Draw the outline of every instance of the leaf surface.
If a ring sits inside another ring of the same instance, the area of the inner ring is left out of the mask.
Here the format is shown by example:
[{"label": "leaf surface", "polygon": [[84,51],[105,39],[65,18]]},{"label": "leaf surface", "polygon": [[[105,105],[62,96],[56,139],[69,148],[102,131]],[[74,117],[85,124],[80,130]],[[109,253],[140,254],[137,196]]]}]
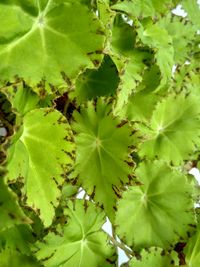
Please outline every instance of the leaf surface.
[{"label": "leaf surface", "polygon": [[[190,228],[189,224],[195,224],[194,215],[192,211],[193,207],[192,194],[192,185],[188,182],[186,177],[180,172],[173,170],[161,161],[157,161],[153,162],[142,162],[136,170],[136,175],[140,184],[140,185],[131,186],[123,195],[122,198],[118,202],[118,209],[116,217],[117,232],[122,239],[124,237],[128,245],[134,246],[136,249],[155,246],[166,248],[175,243],[181,238],[183,239],[187,237],[187,232]],[[127,214],[131,215],[127,221]]]},{"label": "leaf surface", "polygon": [[184,247],[184,251],[186,258],[186,262],[188,265],[188,267],[194,267],[198,266],[198,265],[200,261],[200,228],[198,224],[197,231],[190,239],[189,239],[187,244],[185,248]]},{"label": "leaf surface", "polygon": [[76,200],[75,204],[70,201],[67,208],[65,209],[65,213],[68,217],[67,223],[57,234],[53,233],[48,233],[43,242],[37,242],[35,245],[36,249],[36,258],[42,262],[44,266],[49,267],[61,266],[64,267],[73,267],[75,266],[84,267],[91,266],[89,267],[106,266],[104,267],[114,266],[114,249],[108,243],[106,234],[101,229],[101,228],[105,221],[105,215],[100,209],[95,207],[93,203],[89,202],[85,203],[86,207],[83,200]]},{"label": "leaf surface", "polygon": [[25,255],[19,253],[18,251],[10,249],[6,249],[0,252],[1,263],[1,267],[22,267],[20,266],[27,267],[41,267],[41,265],[36,262],[32,257],[29,257]]},{"label": "leaf surface", "polygon": [[162,249],[158,248],[150,248],[149,251],[142,250],[141,255],[141,259],[135,259],[137,258],[133,257],[130,262],[130,267],[170,267],[175,267],[175,265],[173,263],[173,259],[170,255],[166,255],[164,254]]},{"label": "leaf surface", "polygon": [[112,6],[113,9],[125,12],[126,13],[130,16],[134,18],[135,17],[150,17],[162,14],[169,11],[168,10],[173,6],[173,1],[171,0],[165,0],[161,1],[157,0],[118,0],[117,3]]},{"label": "leaf surface", "polygon": [[87,192],[89,195],[94,194],[94,200],[103,205],[107,214],[113,219],[114,213],[114,208],[116,199],[120,184],[128,182],[128,176],[131,172],[131,168],[126,161],[130,161],[128,154],[129,150],[128,147],[131,143],[130,130],[127,124],[121,127],[116,127],[121,123],[119,119],[113,117],[110,113],[110,106],[105,103],[102,99],[98,99],[96,107],[96,112],[92,102],[88,102],[88,107],[82,108],[80,113],[76,112],[74,114],[75,123],[74,123],[73,128],[77,134],[75,137],[75,142],[77,146],[77,156],[75,166],[75,171],[73,176],[78,177],[79,182]]},{"label": "leaf surface", "polygon": [[23,78],[30,84],[37,84],[40,80],[44,79],[55,85],[60,85],[65,84],[60,72],[64,72],[70,78],[75,78],[78,73],[86,68],[94,68],[102,59],[102,55],[95,52],[103,49],[105,39],[103,26],[98,19],[90,9],[86,2],[78,0],[77,1],[67,0],[62,1],[58,0],[33,1],[28,3],[21,0],[16,1],[3,1],[0,5],[0,19],[4,26],[0,33],[0,59],[1,63],[0,70],[1,79],[6,80],[13,80],[16,75]]},{"label": "leaf surface", "polygon": [[0,231],[13,226],[16,224],[18,224],[29,223],[30,221],[25,215],[22,210],[19,206],[17,202],[17,199],[14,193],[10,190],[8,188],[5,184],[3,179],[4,178],[0,177],[0,215],[1,213],[0,220]]},{"label": "leaf surface", "polygon": [[138,129],[142,137],[143,141],[139,147],[139,154],[143,157],[145,156],[151,159],[155,158],[156,156],[169,162],[171,161],[175,164],[179,164],[188,157],[189,153],[193,153],[195,149],[195,144],[199,144],[200,129],[199,116],[200,111],[199,108],[199,100],[195,97],[191,96],[185,97],[183,93],[176,96],[170,95],[157,105],[153,113],[149,124],[144,125],[142,124],[138,125]]},{"label": "leaf surface", "polygon": [[8,158],[8,169],[7,180],[14,181],[19,178],[24,182],[23,193],[27,198],[27,204],[38,212],[45,225],[48,226],[51,224],[54,214],[54,208],[58,205],[61,194],[60,188],[64,182],[64,178],[69,169],[73,161],[73,154],[74,145],[72,141],[72,135],[70,127],[66,119],[57,111],[49,108],[43,109],[36,109],[29,112],[23,117],[23,123],[18,132],[13,138],[13,143],[9,149]]}]

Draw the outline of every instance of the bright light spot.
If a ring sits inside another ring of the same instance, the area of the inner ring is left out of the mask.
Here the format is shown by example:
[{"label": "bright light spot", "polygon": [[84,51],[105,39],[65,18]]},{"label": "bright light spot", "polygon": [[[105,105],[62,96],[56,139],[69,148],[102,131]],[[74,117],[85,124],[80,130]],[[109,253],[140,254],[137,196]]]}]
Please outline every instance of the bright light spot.
[{"label": "bright light spot", "polygon": [[196,168],[192,168],[189,172],[189,174],[193,175],[197,181],[200,186],[200,171]]},{"label": "bright light spot", "polygon": [[[83,199],[86,193],[86,191],[81,188],[81,190],[78,194],[76,198],[79,199]],[[87,194],[85,198],[87,200],[89,200],[89,196]]]},{"label": "bright light spot", "polygon": [[174,9],[173,8],[172,13],[178,16],[185,17],[187,16],[187,13],[183,10],[181,5],[179,5]]},{"label": "bright light spot", "polygon": [[[123,250],[118,247],[117,250],[118,248],[118,266],[121,266],[121,264],[127,262],[129,260],[127,256],[126,255]],[[106,217],[106,221],[102,227],[103,230],[111,236],[112,236],[112,225],[109,219],[107,218],[109,217]],[[120,241],[120,240],[117,236],[116,239],[119,243]]]},{"label": "bright light spot", "polygon": [[176,70],[177,66],[175,63],[172,68],[172,75],[173,77]]},{"label": "bright light spot", "polygon": [[97,9],[95,13],[98,18],[99,16],[99,11]]},{"label": "bright light spot", "polygon": [[125,22],[131,26],[133,26],[133,20],[128,18],[126,15],[122,14],[122,17]]},{"label": "bright light spot", "polygon": [[[119,254],[118,263],[118,267],[119,267],[124,263],[129,261],[129,259],[125,253],[122,249],[118,247],[118,256]],[[119,242],[120,242],[120,240],[117,236],[116,240]],[[129,247],[125,245],[125,247],[129,248],[130,249]]]},{"label": "bright light spot", "polygon": [[186,65],[190,65],[190,61],[186,60],[184,64]]},{"label": "bright light spot", "polygon": [[109,221],[108,217],[106,217],[106,222],[103,224],[102,229],[107,233],[110,235],[112,235],[112,226],[110,220]]}]

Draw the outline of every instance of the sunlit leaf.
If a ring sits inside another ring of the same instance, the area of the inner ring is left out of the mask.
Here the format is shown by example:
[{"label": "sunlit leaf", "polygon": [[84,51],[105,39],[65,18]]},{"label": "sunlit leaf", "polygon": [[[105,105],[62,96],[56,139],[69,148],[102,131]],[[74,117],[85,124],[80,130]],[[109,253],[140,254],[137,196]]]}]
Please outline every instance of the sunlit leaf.
[{"label": "sunlit leaf", "polygon": [[[120,237],[125,239],[128,245],[138,248],[156,246],[163,248],[166,248],[180,240],[187,238],[187,231],[190,230],[190,224],[194,224],[195,222],[193,211],[192,190],[192,186],[184,175],[178,171],[173,170],[161,161],[157,161],[153,162],[142,162],[136,170],[136,175],[140,184],[132,186],[126,191],[118,202],[118,210],[116,216],[117,233],[118,233]],[[130,215],[127,220],[127,214]]]},{"label": "sunlit leaf", "polygon": [[0,32],[0,72],[1,80],[13,80],[16,75],[22,77],[28,82],[32,84],[37,84],[41,79],[45,79],[50,83],[56,85],[60,85],[64,83],[61,74],[62,71],[70,78],[75,78],[78,73],[83,69],[88,68],[94,68],[102,59],[102,55],[95,52],[103,49],[105,39],[103,27],[99,20],[84,1],[78,1],[66,0],[62,1],[56,0],[53,1],[49,0],[27,2],[11,0],[9,1],[1,1],[0,6],[0,18],[2,26]]},{"label": "sunlit leaf", "polygon": [[19,253],[18,251],[9,249],[6,249],[0,252],[1,266],[2,267],[22,267],[20,266],[27,267],[40,267],[42,266],[38,263],[37,263],[35,259]]},{"label": "sunlit leaf", "polygon": [[14,181],[17,179],[21,179],[24,184],[23,193],[27,200],[27,204],[38,212],[45,225],[48,226],[51,224],[54,214],[54,208],[58,205],[61,194],[60,188],[64,182],[64,178],[73,161],[73,157],[72,152],[74,148],[72,141],[72,135],[70,127],[66,119],[59,112],[52,109],[35,109],[26,114],[23,119],[23,123],[18,131],[13,138],[13,142],[8,152],[8,169],[7,180]]},{"label": "sunlit leaf", "polygon": [[198,265],[200,261],[200,228],[198,224],[197,232],[189,239],[189,240],[184,250],[184,252],[186,256],[186,262],[188,266],[189,267],[194,267],[198,266]]},{"label": "sunlit leaf", "polygon": [[189,96],[187,97],[182,94],[176,96],[170,95],[157,105],[152,115],[150,122],[145,125],[143,124],[138,124],[139,135],[143,138],[139,147],[139,153],[141,156],[145,156],[152,159],[156,157],[156,156],[165,160],[169,162],[171,161],[175,164],[180,164],[183,160],[187,158],[189,154],[195,150],[195,144],[199,144],[200,129],[199,116],[200,111],[199,108],[199,100],[195,97]]},{"label": "sunlit leaf", "polygon": [[42,262],[44,266],[49,267],[59,266],[66,267],[72,267],[77,266],[82,267],[91,266],[89,267],[106,266],[104,267],[114,266],[115,258],[115,250],[108,244],[107,235],[101,230],[101,226],[105,223],[105,215],[101,210],[96,208],[91,202],[85,202],[82,200],[78,200],[74,203],[69,201],[68,206],[65,210],[65,214],[68,218],[67,224],[56,233],[48,233],[43,242],[38,242],[35,244],[36,258]]},{"label": "sunlit leaf", "polygon": [[0,231],[13,226],[16,224],[30,223],[31,221],[25,215],[22,210],[19,206],[17,202],[17,199],[14,193],[10,190],[8,188],[5,184],[3,179],[4,178],[0,177]]},{"label": "sunlit leaf", "polygon": [[174,261],[171,255],[167,254],[167,253],[165,254],[162,249],[158,248],[151,248],[148,250],[142,250],[140,259],[138,259],[134,257],[130,262],[130,267],[170,267],[175,267],[174,262]]},{"label": "sunlit leaf", "polygon": [[173,5],[173,1],[171,0],[165,0],[161,1],[153,0],[118,0],[116,4],[112,6],[113,9],[125,12],[126,13],[131,17],[133,18],[136,17],[147,17],[152,16],[161,15],[165,12],[168,12]]},{"label": "sunlit leaf", "polygon": [[113,95],[115,92],[118,85],[119,81],[118,73],[115,65],[112,60],[108,57],[105,57],[99,69],[95,70],[88,70],[79,76],[76,81],[76,86],[75,90],[72,94],[77,98],[79,102],[83,102],[84,101],[93,99],[98,97],[99,96],[104,96]]},{"label": "sunlit leaf", "polygon": [[98,203],[102,204],[107,214],[113,219],[114,213],[114,209],[117,193],[121,184],[129,181],[128,176],[131,172],[131,168],[126,161],[130,161],[128,154],[129,150],[128,147],[131,143],[130,132],[128,125],[120,126],[120,120],[113,117],[110,110],[110,106],[105,103],[102,99],[99,99],[95,107],[91,101],[86,108],[82,108],[80,113],[76,112],[74,114],[75,123],[73,124],[73,128],[76,133],[75,140],[77,147],[77,153],[74,176],[78,176],[78,180],[89,195],[94,195],[94,200]]}]

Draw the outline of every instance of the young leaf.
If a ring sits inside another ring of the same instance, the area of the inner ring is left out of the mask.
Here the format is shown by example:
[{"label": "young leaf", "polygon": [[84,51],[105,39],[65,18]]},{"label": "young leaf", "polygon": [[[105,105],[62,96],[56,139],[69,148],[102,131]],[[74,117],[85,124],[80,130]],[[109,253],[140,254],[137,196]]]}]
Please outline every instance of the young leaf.
[{"label": "young leaf", "polygon": [[98,203],[102,204],[106,212],[110,217],[112,219],[114,215],[114,211],[113,207],[117,198],[117,193],[121,184],[122,183],[128,183],[128,176],[131,172],[131,167],[125,162],[129,160],[128,155],[129,150],[127,146],[131,145],[130,128],[126,125],[120,127],[120,121],[118,118],[114,118],[110,112],[110,105],[108,105],[101,99],[99,99],[95,108],[92,102],[89,102],[87,108],[82,108],[80,113],[76,112],[74,114],[75,123],[73,124],[73,128],[77,134],[75,137],[75,142],[77,146],[77,155],[73,177],[79,176],[78,177],[79,182],[87,192],[89,195],[94,194],[94,200]]},{"label": "young leaf", "polygon": [[24,184],[23,193],[27,198],[27,204],[31,207],[39,212],[41,218],[47,227],[51,224],[54,214],[54,208],[58,205],[61,194],[60,186],[62,185],[66,174],[73,161],[73,154],[74,145],[72,141],[72,135],[70,127],[66,119],[58,111],[46,108],[42,109],[36,109],[29,112],[23,117],[23,124],[17,133],[13,138],[13,142],[8,152],[8,169],[7,180],[14,181],[21,178]]},{"label": "young leaf", "polygon": [[115,250],[108,243],[107,236],[101,229],[101,228],[105,221],[105,215],[100,209],[95,207],[93,203],[86,201],[85,204],[83,200],[76,200],[75,204],[70,201],[67,208],[65,210],[65,214],[68,218],[67,224],[55,234],[50,232],[45,237],[43,242],[37,242],[35,245],[35,254],[38,260],[42,262],[45,267],[55,267],[53,266],[72,267],[76,266],[83,267],[89,266],[92,267],[103,266],[105,267],[114,266],[115,258]]},{"label": "young leaf", "polygon": [[37,84],[41,79],[45,79],[50,83],[56,85],[60,85],[64,83],[62,79],[61,72],[65,72],[69,78],[75,78],[78,73],[83,69],[88,68],[94,68],[102,59],[102,55],[95,52],[103,49],[105,40],[104,30],[99,20],[89,8],[85,1],[76,0],[78,1],[66,0],[62,1],[56,0],[44,0],[30,3],[28,8],[24,8],[24,1],[17,1],[17,7],[14,0],[7,3],[1,1],[0,8],[0,18],[2,27],[0,33],[0,75],[3,80],[8,79],[12,81],[16,75],[22,77],[28,82],[32,84]]},{"label": "young leaf", "polygon": [[163,248],[167,248],[178,241],[187,237],[187,231],[191,230],[189,225],[195,223],[193,211],[192,190],[192,185],[188,182],[186,177],[180,172],[173,170],[161,161],[156,161],[152,162],[142,162],[136,170],[136,175],[140,184],[140,185],[131,186],[128,191],[124,192],[123,196],[118,202],[118,209],[116,217],[117,232],[121,238],[125,238],[129,246],[133,246],[137,249],[146,247],[157,246]]},{"label": "young leaf", "polygon": [[187,97],[182,94],[176,96],[170,95],[157,105],[153,113],[149,124],[144,125],[142,124],[138,124],[138,129],[140,133],[143,138],[143,142],[139,145],[139,154],[143,157],[145,156],[151,159],[155,158],[156,156],[169,162],[171,161],[175,164],[179,164],[188,157],[189,153],[193,153],[195,148],[195,144],[199,144],[200,127],[199,118],[200,108],[198,99],[192,96]]}]

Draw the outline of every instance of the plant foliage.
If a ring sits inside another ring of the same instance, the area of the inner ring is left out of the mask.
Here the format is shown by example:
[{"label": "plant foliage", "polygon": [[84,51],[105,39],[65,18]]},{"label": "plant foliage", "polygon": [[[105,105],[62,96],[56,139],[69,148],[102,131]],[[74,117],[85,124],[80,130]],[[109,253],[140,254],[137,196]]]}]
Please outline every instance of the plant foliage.
[{"label": "plant foliage", "polygon": [[[42,0],[29,1],[15,0],[1,0],[0,5],[0,212],[0,267],[104,267],[114,266],[145,267],[200,267],[200,230],[198,202],[200,193],[198,184],[188,172],[193,166],[199,166],[200,150],[200,80],[199,76],[200,44],[200,9],[196,0]],[[121,264],[119,257],[119,248],[123,250],[127,257],[127,262]],[[105,231],[104,224],[107,220],[112,224],[112,234]],[[184,16],[176,15],[175,7],[183,8]]]}]

